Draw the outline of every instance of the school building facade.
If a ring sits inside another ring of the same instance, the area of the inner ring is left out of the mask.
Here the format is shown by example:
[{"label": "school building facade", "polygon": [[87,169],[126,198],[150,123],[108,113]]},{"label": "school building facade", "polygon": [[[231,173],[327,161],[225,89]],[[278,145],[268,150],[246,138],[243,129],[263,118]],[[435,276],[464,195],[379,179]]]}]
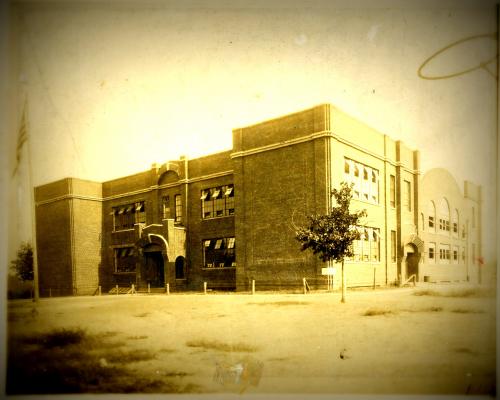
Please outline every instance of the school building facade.
[{"label": "school building facade", "polygon": [[354,243],[355,256],[346,262],[347,286],[389,285],[403,282],[414,275],[418,281],[481,281],[481,188],[467,181],[461,189],[449,172],[436,168],[420,176],[419,153],[363,124],[329,104],[323,105],[246,127],[233,129],[233,149],[191,160],[184,157],[159,165],[154,163],[149,171],[101,183],[67,178],[35,188],[39,283],[41,295],[76,295],[93,294],[100,285],[104,292],[118,286],[164,288],[168,282],[171,291],[200,290],[206,281],[209,289],[249,290],[252,279],[260,289],[281,289],[299,287],[304,277],[313,288],[326,288],[328,278],[321,273],[326,265],[310,252],[301,252],[299,243],[295,238],[295,227],[305,223],[307,214],[327,213],[331,205],[331,190],[345,180],[354,184],[353,209],[367,209],[367,216],[359,228],[362,238]]}]

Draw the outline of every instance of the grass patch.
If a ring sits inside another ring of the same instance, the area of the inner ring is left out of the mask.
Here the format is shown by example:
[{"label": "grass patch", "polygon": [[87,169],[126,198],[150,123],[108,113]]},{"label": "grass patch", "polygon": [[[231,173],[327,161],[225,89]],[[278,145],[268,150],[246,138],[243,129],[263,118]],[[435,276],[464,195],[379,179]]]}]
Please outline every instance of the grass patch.
[{"label": "grass patch", "polygon": [[63,347],[76,344],[81,343],[85,337],[85,331],[79,329],[58,329],[51,332],[35,336],[22,337],[22,340],[27,344],[33,344],[41,346],[47,349],[50,349],[56,347]]},{"label": "grass patch", "polygon": [[463,347],[459,348],[455,348],[454,351],[454,352],[458,353],[469,354],[475,354],[475,352],[468,348],[464,348]]},{"label": "grass patch", "polygon": [[418,296],[424,296],[445,297],[467,298],[469,297],[483,297],[488,295],[486,291],[480,289],[470,288],[465,288],[463,289],[458,289],[438,291],[434,290],[418,290],[413,293],[413,295]]},{"label": "grass patch", "polygon": [[251,302],[246,304],[249,305],[260,305],[260,306],[264,305],[281,306],[300,305],[305,305],[309,304],[308,302],[294,301],[278,301],[276,302]]},{"label": "grass patch", "polygon": [[104,393],[176,393],[191,392],[198,390],[193,385],[183,386],[168,380],[168,376],[154,377],[142,376],[133,369],[133,363],[152,359],[156,356],[151,351],[120,348],[123,344],[113,346],[106,338],[117,334],[112,332],[94,335],[90,335],[83,330],[78,329],[60,329],[28,336],[10,336],[8,342],[8,354],[6,390],[9,395],[22,394]]},{"label": "grass patch", "polygon": [[208,350],[214,350],[226,352],[253,352],[257,351],[257,348],[246,344],[240,343],[236,343],[232,344],[220,342],[212,340],[191,340],[186,342],[186,346],[191,347],[198,348],[202,348]]},{"label": "grass patch", "polygon": [[143,318],[149,316],[150,314],[149,312],[145,312],[143,313],[134,315],[134,317],[141,318]]},{"label": "grass patch", "polygon": [[480,310],[465,309],[459,308],[458,309],[454,309],[450,310],[451,312],[456,313],[464,314],[477,313],[484,313],[484,311]]},{"label": "grass patch", "polygon": [[370,309],[366,311],[361,315],[366,316],[371,316],[386,315],[390,315],[395,314],[395,312],[390,310],[376,309]]}]

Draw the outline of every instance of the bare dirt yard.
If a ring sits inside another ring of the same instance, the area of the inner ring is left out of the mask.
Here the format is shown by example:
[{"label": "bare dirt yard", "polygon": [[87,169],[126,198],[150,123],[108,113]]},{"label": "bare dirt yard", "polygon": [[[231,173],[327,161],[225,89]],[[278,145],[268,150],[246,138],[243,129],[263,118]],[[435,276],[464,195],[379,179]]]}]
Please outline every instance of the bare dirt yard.
[{"label": "bare dirt yard", "polygon": [[348,291],[347,303],[341,305],[339,293],[284,294],[278,293],[236,294],[107,295],[103,296],[41,299],[38,304],[25,300],[10,301],[8,307],[8,329],[9,333],[7,393],[110,393],[114,392],[185,393],[243,392],[248,393],[461,394],[495,394],[495,293],[491,290],[470,286],[430,285],[411,288]]}]

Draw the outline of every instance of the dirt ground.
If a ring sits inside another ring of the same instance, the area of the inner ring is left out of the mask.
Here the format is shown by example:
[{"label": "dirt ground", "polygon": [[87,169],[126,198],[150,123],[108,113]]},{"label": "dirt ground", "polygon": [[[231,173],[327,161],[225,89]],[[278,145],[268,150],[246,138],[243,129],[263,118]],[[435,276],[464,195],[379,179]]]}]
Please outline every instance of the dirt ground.
[{"label": "dirt ground", "polygon": [[[128,295],[41,299],[38,304],[24,300],[10,301],[8,306],[9,356],[7,387],[10,393],[44,393],[58,391],[46,384],[49,374],[61,392],[149,392],[202,393],[225,392],[268,393],[439,394],[495,394],[495,297],[494,292],[467,286],[429,284],[411,288],[366,290],[348,290],[346,304],[340,303],[340,293],[282,294],[273,293],[241,294],[214,294]],[[78,332],[82,335],[65,342],[55,342],[51,332]],[[60,386],[60,380],[71,378],[70,368],[79,376],[79,386]]]}]

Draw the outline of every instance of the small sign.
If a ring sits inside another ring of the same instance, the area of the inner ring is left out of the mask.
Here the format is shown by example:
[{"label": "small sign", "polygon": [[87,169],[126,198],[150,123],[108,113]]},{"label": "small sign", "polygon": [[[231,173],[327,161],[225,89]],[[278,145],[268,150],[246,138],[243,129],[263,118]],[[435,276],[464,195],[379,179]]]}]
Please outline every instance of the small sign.
[{"label": "small sign", "polygon": [[335,275],[336,273],[336,268],[334,267],[329,267],[327,268],[322,268],[322,275]]}]

